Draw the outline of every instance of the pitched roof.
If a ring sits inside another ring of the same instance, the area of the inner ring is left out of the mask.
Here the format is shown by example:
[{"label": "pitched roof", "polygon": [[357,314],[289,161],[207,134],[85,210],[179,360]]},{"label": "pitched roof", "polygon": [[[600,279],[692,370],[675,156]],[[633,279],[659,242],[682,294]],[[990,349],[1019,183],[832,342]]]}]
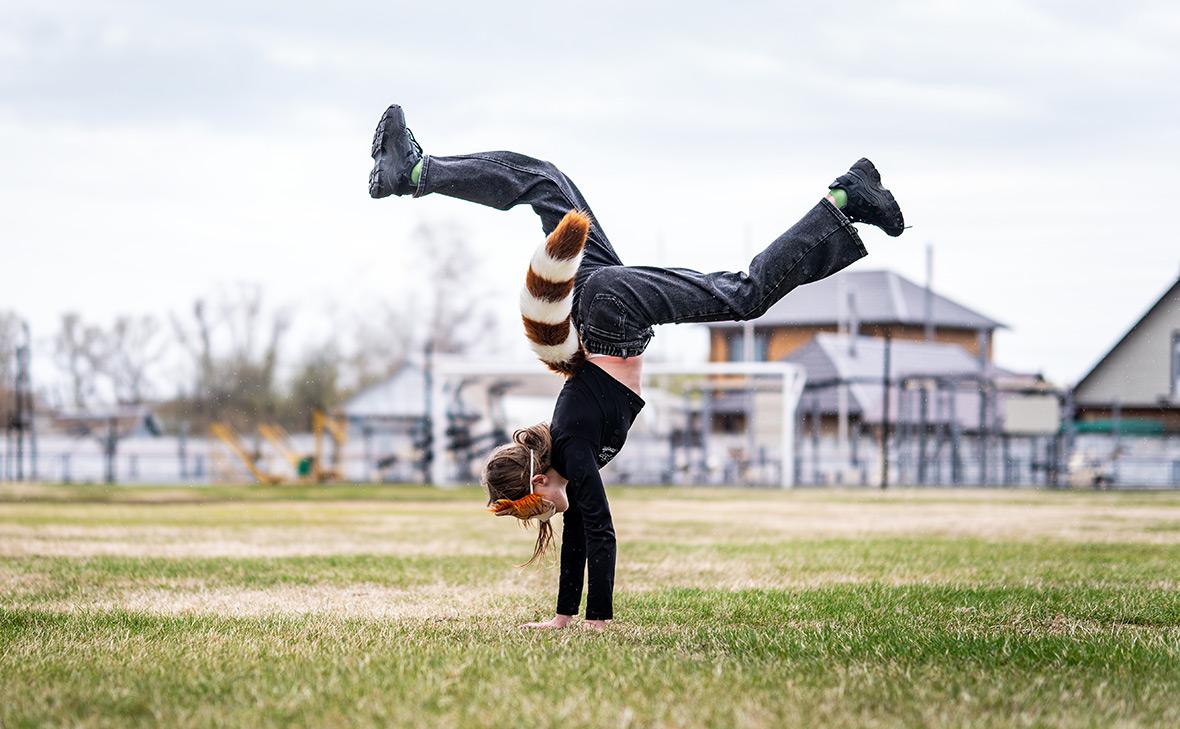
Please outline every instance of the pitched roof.
[{"label": "pitched roof", "polygon": [[[849,380],[849,412],[860,415],[864,422],[880,422],[883,414],[882,384],[885,342],[881,338],[857,337],[853,354],[851,337],[821,332],[810,342],[786,357],[785,361],[802,365],[807,370],[807,383],[819,383],[838,379]],[[895,411],[892,418],[897,419],[897,395],[900,379],[911,376],[948,377],[981,375],[997,377],[1030,384],[1036,381],[1036,376],[1017,373],[981,361],[958,345],[935,342],[893,340],[891,349],[890,366]],[[965,426],[976,425],[978,420],[978,393],[973,387],[955,391],[957,419]],[[816,400],[821,412],[834,412],[837,407],[837,387],[825,387],[807,392],[799,406],[802,411],[808,411]]]},{"label": "pitched roof", "polygon": [[[859,379],[876,381],[862,381],[849,385],[849,411],[859,415],[867,422],[880,422],[882,415],[882,388],[878,382],[883,375],[884,357],[884,339],[857,337],[855,355],[851,351],[851,337],[820,332],[812,341],[787,357],[786,361],[802,365],[806,369],[808,382],[815,383],[837,379]],[[948,376],[974,374],[980,371],[979,361],[956,344],[899,341],[892,342],[891,361],[891,376],[895,382],[906,375],[924,374]],[[810,409],[817,398],[821,412],[832,412],[837,409],[837,388],[824,388],[806,396],[799,407]]]},{"label": "pitched roof", "polygon": [[[844,271],[822,280],[797,288],[774,305],[756,322],[760,325],[821,325],[837,323],[841,308],[839,300],[842,290],[854,295],[857,318],[863,324],[902,324],[923,325],[925,320],[925,288],[895,272],[882,270]],[[932,297],[932,315],[935,326],[974,329],[1006,328],[1003,324],[935,292]],[[716,327],[741,326],[737,323],[726,322],[709,325]]]},{"label": "pitched roof", "polygon": [[1180,286],[1180,277],[1175,282],[1155,300],[1152,304],[1143,314],[1091,368],[1078,382],[1075,386],[1075,390],[1081,390],[1084,386],[1125,342],[1175,293]]},{"label": "pitched roof", "polygon": [[[360,391],[342,405],[341,412],[347,417],[357,419],[412,420],[421,418],[426,410],[426,373],[421,361],[411,357],[388,377]],[[513,376],[492,371],[487,374],[468,375],[445,382],[444,397],[448,398],[447,411],[452,411],[457,407],[454,401],[456,387],[463,388],[467,395],[478,398],[490,396],[478,394],[492,388],[515,398],[540,397],[555,398],[563,382],[562,378],[546,375],[542,368],[535,371],[543,377]],[[464,406],[470,406],[469,397],[462,397]]]},{"label": "pitched roof", "polygon": [[425,375],[421,366],[414,362],[407,361],[389,377],[362,390],[343,404],[341,410],[348,418],[420,418],[425,411]]}]

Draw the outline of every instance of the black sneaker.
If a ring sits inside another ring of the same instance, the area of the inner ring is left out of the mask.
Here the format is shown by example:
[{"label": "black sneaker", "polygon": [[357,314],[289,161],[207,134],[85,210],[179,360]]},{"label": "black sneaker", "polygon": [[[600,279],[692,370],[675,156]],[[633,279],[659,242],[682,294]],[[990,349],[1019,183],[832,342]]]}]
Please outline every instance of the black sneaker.
[{"label": "black sneaker", "polygon": [[854,222],[865,223],[878,227],[891,236],[899,236],[905,227],[902,213],[891,192],[882,186],[880,174],[870,160],[862,158],[853,165],[848,172],[837,178],[829,187],[842,189],[847,193],[848,201],[842,212]]},{"label": "black sneaker", "polygon": [[392,194],[401,195],[412,194],[416,189],[410,178],[413,168],[422,158],[422,148],[406,125],[404,114],[400,106],[392,104],[383,114],[377,126],[371,149],[371,156],[375,162],[369,178],[369,193],[372,198],[383,198]]}]

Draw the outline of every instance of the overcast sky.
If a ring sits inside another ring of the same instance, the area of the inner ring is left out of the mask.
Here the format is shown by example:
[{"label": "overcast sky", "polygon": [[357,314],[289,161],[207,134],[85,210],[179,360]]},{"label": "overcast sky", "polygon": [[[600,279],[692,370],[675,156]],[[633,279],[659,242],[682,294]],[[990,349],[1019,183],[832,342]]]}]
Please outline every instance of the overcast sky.
[{"label": "overcast sky", "polygon": [[[374,124],[387,103],[400,102],[428,154],[512,149],[554,161],[576,180],[626,263],[736,269],[807,209],[835,176],[861,155],[874,159],[914,227],[897,240],[865,230],[870,255],[857,269],[889,268],[922,281],[925,244],[934,243],[936,289],[1011,326],[996,343],[999,363],[1071,382],[1083,373],[1180,273],[1180,250],[1171,219],[1180,160],[1180,5],[1164,2],[661,3],[307,2],[252,4],[223,0],[146,3],[2,0],[0,9],[0,308],[17,309],[46,337],[67,308],[104,320],[120,313],[165,313],[225,282],[258,281],[273,301],[294,304],[309,323],[332,302],[345,307],[400,296],[414,283],[423,252],[410,250],[407,233],[420,221],[457,221],[476,247],[513,353],[523,355],[513,303],[527,255],[539,240],[539,225],[527,209],[503,213],[444,198],[372,200],[367,197],[368,151]],[[653,351],[698,353],[699,336],[659,332]]]}]

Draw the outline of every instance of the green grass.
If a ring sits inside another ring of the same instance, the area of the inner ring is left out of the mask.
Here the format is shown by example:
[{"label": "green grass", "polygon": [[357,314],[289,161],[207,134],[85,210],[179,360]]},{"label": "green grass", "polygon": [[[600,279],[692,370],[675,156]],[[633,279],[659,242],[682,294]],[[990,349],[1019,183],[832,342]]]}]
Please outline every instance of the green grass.
[{"label": "green grass", "polygon": [[529,536],[481,513],[476,491],[361,487],[319,489],[0,487],[0,726],[496,726],[609,727],[1180,726],[1180,500],[1174,495],[927,491],[894,493],[613,489],[611,495],[621,541],[615,623],[603,635],[579,629],[543,634],[523,633],[514,627],[551,611],[555,566],[519,571],[511,565],[527,555]]}]

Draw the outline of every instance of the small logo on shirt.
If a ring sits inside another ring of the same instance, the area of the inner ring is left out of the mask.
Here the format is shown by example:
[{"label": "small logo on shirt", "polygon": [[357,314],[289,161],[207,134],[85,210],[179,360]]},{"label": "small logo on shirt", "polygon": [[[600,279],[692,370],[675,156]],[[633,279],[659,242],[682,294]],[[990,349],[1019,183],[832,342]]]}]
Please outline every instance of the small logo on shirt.
[{"label": "small logo on shirt", "polygon": [[619,449],[607,446],[601,448],[598,458],[599,462],[604,465],[610,461],[618,452]]}]

